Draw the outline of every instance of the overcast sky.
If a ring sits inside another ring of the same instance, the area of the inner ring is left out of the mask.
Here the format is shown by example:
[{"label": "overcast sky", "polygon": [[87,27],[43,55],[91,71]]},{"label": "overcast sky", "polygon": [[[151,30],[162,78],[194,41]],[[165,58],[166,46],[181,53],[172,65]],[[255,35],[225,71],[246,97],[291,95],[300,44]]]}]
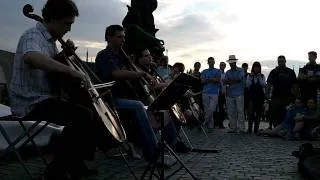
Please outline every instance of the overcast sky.
[{"label": "overcast sky", "polygon": [[[287,57],[289,67],[302,65],[307,62],[307,51],[314,50],[319,53],[320,41],[319,9],[320,1],[315,0],[193,0],[158,0],[158,8],[154,13],[156,26],[159,30],[157,37],[164,40],[170,58],[169,63],[182,62],[190,69],[195,61],[200,61],[203,67],[207,67],[206,60],[209,56],[213,56],[218,63],[227,59],[230,54],[235,54],[239,61],[251,63],[257,60],[261,61],[266,72],[276,65],[276,57],[282,54]],[[130,4],[130,0],[75,0],[80,12],[80,16],[76,20],[71,32],[67,36],[74,40],[78,48],[78,53],[84,57],[87,48],[93,60],[97,52],[105,47],[104,36],[105,27],[111,24],[120,24],[127,12],[126,4]],[[20,35],[24,30],[35,25],[34,21],[23,16],[22,7],[27,3],[33,4],[35,10],[39,15],[45,1],[41,0],[1,0],[0,5],[0,49],[14,52]]]}]

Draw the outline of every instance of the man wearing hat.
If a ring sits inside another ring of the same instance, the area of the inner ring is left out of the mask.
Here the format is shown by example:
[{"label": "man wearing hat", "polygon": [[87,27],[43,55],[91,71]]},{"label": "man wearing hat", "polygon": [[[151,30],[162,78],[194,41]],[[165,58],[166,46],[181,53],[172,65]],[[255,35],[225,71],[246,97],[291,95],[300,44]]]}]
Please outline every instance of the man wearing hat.
[{"label": "man wearing hat", "polygon": [[230,55],[228,61],[227,59],[227,63],[229,63],[231,69],[227,71],[225,77],[224,82],[227,86],[226,96],[227,106],[227,110],[230,123],[230,129],[229,133],[241,132],[245,132],[244,113],[244,90],[245,80],[244,76],[245,76],[244,72],[242,68],[237,67],[236,63],[238,59],[236,59],[235,55]]}]

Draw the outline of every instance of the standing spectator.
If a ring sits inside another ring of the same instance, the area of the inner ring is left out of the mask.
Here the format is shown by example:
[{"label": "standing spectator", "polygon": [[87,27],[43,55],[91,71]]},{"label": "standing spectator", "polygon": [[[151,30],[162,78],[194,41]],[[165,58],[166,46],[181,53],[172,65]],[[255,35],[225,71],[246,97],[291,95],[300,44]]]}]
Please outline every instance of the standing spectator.
[{"label": "standing spectator", "polygon": [[201,97],[202,93],[200,92],[202,92],[201,75],[200,69],[201,67],[201,63],[199,62],[195,62],[194,65],[194,69],[192,73],[192,75],[198,78],[199,78],[199,84],[196,85],[198,86],[194,86],[192,87],[192,91],[198,95],[194,96],[195,101],[199,106],[202,110],[204,110],[203,106],[202,95]]},{"label": "standing spectator", "polygon": [[297,81],[296,76],[293,70],[287,67],[286,66],[286,60],[285,56],[282,55],[278,57],[278,66],[271,71],[268,77],[267,81],[268,85],[272,87],[272,92],[270,108],[270,119],[272,123],[273,126],[275,127],[281,123],[285,117],[286,109],[286,107],[294,98],[292,91]]},{"label": "standing spectator", "polygon": [[196,77],[201,78],[201,72],[199,71],[201,67],[201,63],[199,62],[195,62],[194,65],[194,69],[192,73],[192,75]]},{"label": "standing spectator", "polygon": [[252,134],[252,127],[254,122],[254,132],[257,136],[258,133],[260,121],[262,117],[264,101],[265,99],[265,85],[266,87],[265,77],[261,72],[261,64],[258,62],[254,62],[252,66],[251,72],[252,73],[247,76],[247,80],[248,96],[248,118],[248,132]]},{"label": "standing spectator", "polygon": [[244,72],[242,68],[237,67],[236,63],[238,59],[236,59],[235,55],[230,55],[228,60],[227,61],[229,64],[231,69],[226,72],[224,83],[227,84],[226,96],[227,106],[228,115],[230,122],[230,131],[227,132],[231,133],[240,132],[240,133],[245,132],[244,113],[244,84],[245,86]]},{"label": "standing spectator", "polygon": [[[245,120],[248,120],[248,107],[249,103],[248,98],[248,88],[245,83],[244,96],[244,116]],[[242,66],[242,67],[244,71],[245,80],[246,80],[249,74],[248,71],[248,65],[247,63],[243,63]]]},{"label": "standing spectator", "polygon": [[169,78],[169,76],[171,73],[171,69],[168,65],[168,56],[163,56],[160,58],[159,65],[156,70],[161,77],[165,80]]},{"label": "standing spectator", "polygon": [[314,51],[310,51],[308,54],[309,61],[299,72],[299,76],[298,76],[300,87],[302,97],[301,98],[304,103],[305,103],[310,99],[316,99],[317,97],[317,89],[319,89],[320,85],[320,65],[316,63],[317,55],[318,54]]},{"label": "standing spectator", "polygon": [[223,84],[223,82],[225,78],[225,73],[226,63],[224,62],[220,62],[219,69],[220,67],[221,75],[221,79],[219,95],[218,100],[217,117],[217,121],[216,125],[220,128],[225,128],[223,124],[224,119],[225,121],[226,115],[225,108],[226,100],[225,96],[226,90],[226,85]]},{"label": "standing spectator", "polygon": [[203,103],[205,115],[205,123],[206,123],[208,127],[208,131],[210,132],[214,129],[213,128],[214,123],[213,116],[215,112],[218,101],[218,96],[220,84],[221,73],[219,69],[214,68],[215,61],[213,57],[208,57],[208,62],[209,68],[204,70],[201,74],[201,81],[203,85]]}]

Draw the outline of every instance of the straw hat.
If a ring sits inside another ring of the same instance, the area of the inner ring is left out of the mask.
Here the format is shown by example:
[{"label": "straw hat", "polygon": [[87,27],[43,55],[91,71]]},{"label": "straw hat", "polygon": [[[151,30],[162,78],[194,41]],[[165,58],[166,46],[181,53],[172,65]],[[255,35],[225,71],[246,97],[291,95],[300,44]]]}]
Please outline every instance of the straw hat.
[{"label": "straw hat", "polygon": [[236,59],[235,55],[230,55],[228,61],[227,59],[227,63],[233,63],[237,62],[238,59]]}]

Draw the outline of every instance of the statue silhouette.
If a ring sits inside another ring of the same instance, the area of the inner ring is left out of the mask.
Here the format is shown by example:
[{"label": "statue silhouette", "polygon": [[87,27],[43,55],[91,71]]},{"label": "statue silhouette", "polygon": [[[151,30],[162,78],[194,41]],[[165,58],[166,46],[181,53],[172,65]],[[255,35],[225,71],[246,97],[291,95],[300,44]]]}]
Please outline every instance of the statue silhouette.
[{"label": "statue silhouette", "polygon": [[128,10],[127,14],[123,20],[122,24],[125,29],[126,33],[126,42],[124,46],[124,50],[128,53],[133,53],[142,49],[143,48],[148,48],[154,54],[158,55],[162,55],[164,51],[164,41],[160,40],[155,37],[156,32],[160,29],[155,28],[153,12],[155,11],[158,5],[157,0],[131,0],[131,6],[127,5]]}]

